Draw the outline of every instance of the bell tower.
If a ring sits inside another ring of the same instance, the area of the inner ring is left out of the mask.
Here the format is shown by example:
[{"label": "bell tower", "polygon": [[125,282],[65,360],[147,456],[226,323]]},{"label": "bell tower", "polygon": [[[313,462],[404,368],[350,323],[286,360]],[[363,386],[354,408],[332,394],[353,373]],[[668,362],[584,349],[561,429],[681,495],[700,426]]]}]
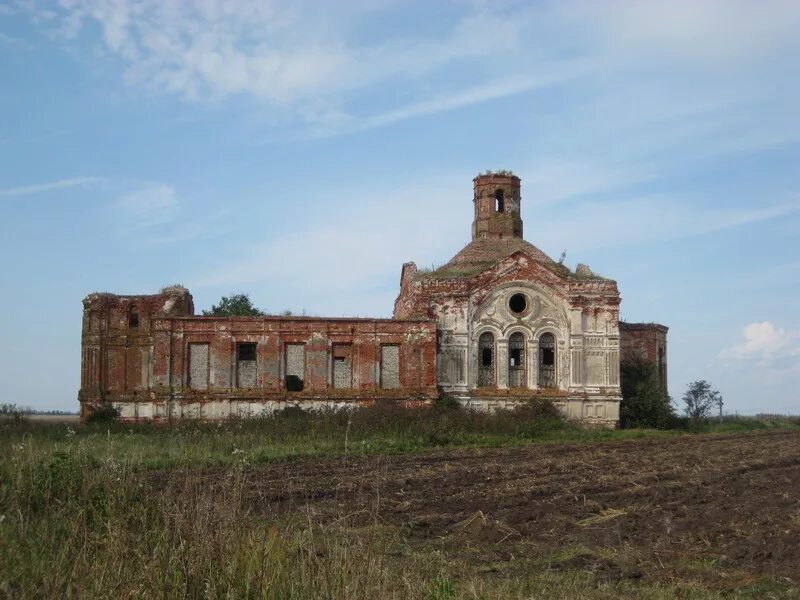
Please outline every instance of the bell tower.
[{"label": "bell tower", "polygon": [[479,175],[473,179],[474,187],[474,220],[472,226],[472,239],[521,239],[523,234],[523,226],[520,210],[520,178],[506,171],[488,173]]}]

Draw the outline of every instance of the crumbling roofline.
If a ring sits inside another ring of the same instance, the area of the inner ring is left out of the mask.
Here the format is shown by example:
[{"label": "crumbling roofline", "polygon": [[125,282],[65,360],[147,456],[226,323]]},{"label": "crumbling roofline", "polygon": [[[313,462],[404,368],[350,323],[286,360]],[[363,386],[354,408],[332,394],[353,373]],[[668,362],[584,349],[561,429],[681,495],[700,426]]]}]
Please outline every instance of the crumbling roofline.
[{"label": "crumbling roofline", "polygon": [[384,318],[350,317],[287,316],[274,315],[264,316],[253,316],[192,315],[184,316],[164,317],[165,319],[184,320],[207,320],[247,322],[252,322],[269,321],[274,322],[297,321],[307,322],[311,321],[340,322],[352,322],[395,323],[435,323],[437,320],[428,318],[404,319]]},{"label": "crumbling roofline", "polygon": [[661,324],[652,322],[648,323],[640,322],[635,323],[620,321],[619,324],[619,328],[625,328],[631,330],[650,330],[655,329],[661,332],[665,333],[668,331],[669,327]]}]

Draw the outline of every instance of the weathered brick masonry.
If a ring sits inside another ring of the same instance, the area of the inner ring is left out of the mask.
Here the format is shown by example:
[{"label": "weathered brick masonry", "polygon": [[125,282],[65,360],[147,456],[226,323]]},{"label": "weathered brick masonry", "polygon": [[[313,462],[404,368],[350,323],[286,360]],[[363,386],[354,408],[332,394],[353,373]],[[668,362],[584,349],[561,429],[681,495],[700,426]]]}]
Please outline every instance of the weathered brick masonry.
[{"label": "weathered brick masonry", "polygon": [[[150,296],[89,295],[84,301],[83,360],[80,400],[84,417],[96,404],[109,401],[120,408],[124,419],[176,418],[181,417],[221,418],[233,415],[247,416],[291,404],[308,407],[397,398],[412,401],[429,400],[437,396],[435,377],[436,324],[429,320],[413,320],[292,317],[211,317],[193,316],[192,296],[183,288],[173,288]],[[287,379],[294,375],[303,389],[288,391]]]},{"label": "weathered brick masonry", "polygon": [[412,261],[403,265],[393,319],[277,317],[195,317],[191,294],[179,285],[153,295],[90,294],[84,301],[81,389],[79,395],[83,417],[101,403],[110,402],[119,408],[123,419],[208,418],[253,415],[291,404],[311,408],[395,398],[410,402],[427,402],[445,393],[470,406],[488,409],[510,406],[531,395],[550,397],[569,417],[608,427],[618,423],[620,395],[620,359],[637,355],[657,363],[666,386],[666,326],[619,323],[620,297],[616,283],[579,264],[574,272],[522,238],[520,179],[507,173],[479,175],[474,180],[472,241],[447,263],[436,270],[420,271]]}]

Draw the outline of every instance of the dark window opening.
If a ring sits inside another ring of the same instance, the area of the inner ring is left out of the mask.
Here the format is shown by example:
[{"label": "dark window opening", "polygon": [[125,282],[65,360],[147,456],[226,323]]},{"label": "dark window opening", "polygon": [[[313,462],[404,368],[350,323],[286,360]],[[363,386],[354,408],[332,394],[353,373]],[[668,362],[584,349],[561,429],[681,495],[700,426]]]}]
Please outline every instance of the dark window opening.
[{"label": "dark window opening", "polygon": [[509,337],[508,352],[508,379],[509,387],[526,387],[525,350],[525,339],[522,333],[516,332]]},{"label": "dark window opening", "polygon": [[538,384],[540,388],[556,388],[555,369],[556,360],[555,355],[556,348],[555,343],[555,336],[551,333],[547,332],[542,334],[539,340],[539,357]]},{"label": "dark window opening", "polygon": [[495,208],[496,212],[500,212],[500,213],[504,212],[504,193],[502,189],[497,189],[494,194],[495,200]]},{"label": "dark window opening", "polygon": [[555,362],[554,358],[555,354],[554,349],[544,348],[542,350],[542,366],[554,366]]},{"label": "dark window opening", "polygon": [[513,313],[518,314],[524,312],[527,306],[527,300],[524,294],[518,293],[511,296],[509,303],[509,307]]},{"label": "dark window opening", "polygon": [[493,353],[491,348],[483,348],[481,352],[481,366],[488,367],[492,366],[493,362]]},{"label": "dark window opening", "polygon": [[479,338],[479,354],[478,387],[495,387],[494,355],[494,336],[489,332],[484,332]]},{"label": "dark window opening", "polygon": [[139,316],[137,307],[130,307],[129,316],[129,328],[137,328],[139,325]]},{"label": "dark window opening", "polygon": [[256,343],[242,343],[238,345],[238,361],[256,361]]},{"label": "dark window opening", "polygon": [[291,392],[298,391],[302,391],[304,386],[304,382],[299,376],[293,375],[287,375],[285,379],[285,383],[287,391]]}]

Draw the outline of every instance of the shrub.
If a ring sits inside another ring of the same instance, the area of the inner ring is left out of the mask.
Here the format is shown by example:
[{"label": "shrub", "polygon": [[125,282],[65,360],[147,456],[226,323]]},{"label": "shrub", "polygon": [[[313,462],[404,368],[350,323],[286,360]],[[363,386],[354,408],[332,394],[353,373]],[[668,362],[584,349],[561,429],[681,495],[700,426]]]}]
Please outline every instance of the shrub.
[{"label": "shrub", "polygon": [[106,402],[94,408],[85,421],[88,423],[113,423],[119,418],[121,410]]},{"label": "shrub", "polygon": [[638,358],[621,364],[621,384],[622,402],[620,408],[620,427],[627,428],[646,427],[664,429],[672,427],[676,417],[671,401],[660,384],[655,363],[649,362]]},{"label": "shrub", "polygon": [[462,404],[455,398],[451,396],[442,396],[437,398],[434,404],[434,408],[437,410],[458,410],[463,408]]},{"label": "shrub", "polygon": [[312,416],[300,407],[296,405],[288,405],[281,410],[276,412],[276,417],[280,418],[289,419],[308,419]]},{"label": "shrub", "polygon": [[524,418],[534,420],[563,421],[564,417],[560,410],[555,406],[551,400],[540,398],[530,398],[511,411],[519,418]]},{"label": "shrub", "polygon": [[0,406],[0,417],[12,418],[13,420],[18,422],[22,420],[25,416],[23,409],[19,407],[15,404],[9,403],[2,403]]},{"label": "shrub", "polygon": [[722,396],[717,390],[713,390],[710,383],[705,380],[698,380],[688,384],[687,389],[683,397],[685,407],[684,412],[692,421],[696,423],[708,417],[714,407],[718,407],[721,413],[723,402]]}]

